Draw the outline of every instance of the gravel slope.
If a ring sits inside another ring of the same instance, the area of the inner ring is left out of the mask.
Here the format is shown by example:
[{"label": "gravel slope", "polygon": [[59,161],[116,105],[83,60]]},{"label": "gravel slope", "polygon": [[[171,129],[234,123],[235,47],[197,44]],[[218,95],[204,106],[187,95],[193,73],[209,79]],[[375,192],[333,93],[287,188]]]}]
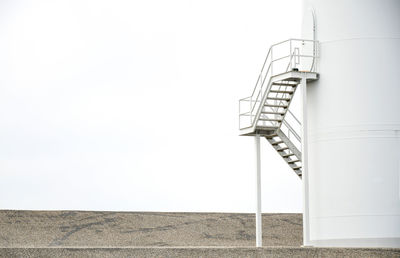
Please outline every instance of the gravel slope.
[{"label": "gravel slope", "polygon": [[[213,213],[201,213],[117,212],[67,211],[12,211],[2,210],[0,214],[0,247],[41,247],[72,246],[76,247],[87,246],[96,247],[155,246],[255,246],[255,216],[251,214]],[[302,214],[263,214],[263,245],[268,246],[300,246],[302,242]]]},{"label": "gravel slope", "polygon": [[400,249],[360,248],[302,248],[302,214],[263,214],[263,248],[255,248],[255,214],[221,213],[175,213],[145,212],[104,212],[82,211],[21,211],[1,210],[0,215],[0,257],[156,257],[355,257],[400,257]]}]

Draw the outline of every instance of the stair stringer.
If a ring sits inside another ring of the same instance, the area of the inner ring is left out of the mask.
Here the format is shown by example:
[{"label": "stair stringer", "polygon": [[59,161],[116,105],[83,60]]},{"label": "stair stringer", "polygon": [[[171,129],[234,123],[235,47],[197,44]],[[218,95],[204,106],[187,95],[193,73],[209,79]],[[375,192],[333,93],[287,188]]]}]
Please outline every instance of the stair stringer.
[{"label": "stair stringer", "polygon": [[[279,129],[275,129],[272,134],[271,132],[270,134],[265,136],[267,140],[277,152],[284,160],[295,173],[301,178],[302,176],[302,166],[301,153],[288,137]],[[283,151],[279,151],[280,147],[279,142],[277,145],[276,143],[276,139],[274,142],[273,138],[278,138],[282,143],[283,144],[288,148],[289,152]],[[292,156],[285,157],[285,155],[289,155],[287,154],[292,154]],[[292,158],[290,157],[295,156],[296,158]],[[294,162],[291,162],[295,160],[298,160]]]},{"label": "stair stringer", "polygon": [[279,129],[277,129],[276,133],[281,139],[289,148],[295,155],[297,158],[297,159],[301,161],[301,153],[297,148],[285,134]]}]

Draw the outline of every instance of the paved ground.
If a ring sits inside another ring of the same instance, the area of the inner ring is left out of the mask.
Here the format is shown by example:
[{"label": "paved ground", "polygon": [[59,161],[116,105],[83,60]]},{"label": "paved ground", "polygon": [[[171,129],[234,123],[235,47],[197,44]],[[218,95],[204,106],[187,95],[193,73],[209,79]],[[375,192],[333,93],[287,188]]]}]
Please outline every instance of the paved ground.
[{"label": "paved ground", "polygon": [[[58,246],[71,247],[79,247],[83,246],[98,247],[155,246],[255,246],[255,216],[251,214],[211,213],[154,213],[132,212],[97,212],[75,211],[0,211],[0,247],[54,247]],[[263,245],[268,246],[300,246],[302,242],[302,214],[263,214]]]},{"label": "paved ground", "polygon": [[12,211],[2,210],[0,214],[0,257],[156,257],[356,257],[400,257],[400,249],[358,248],[302,248],[302,214],[263,214],[263,248],[255,248],[255,216],[251,214],[213,213],[168,213],[116,212],[58,211]]}]

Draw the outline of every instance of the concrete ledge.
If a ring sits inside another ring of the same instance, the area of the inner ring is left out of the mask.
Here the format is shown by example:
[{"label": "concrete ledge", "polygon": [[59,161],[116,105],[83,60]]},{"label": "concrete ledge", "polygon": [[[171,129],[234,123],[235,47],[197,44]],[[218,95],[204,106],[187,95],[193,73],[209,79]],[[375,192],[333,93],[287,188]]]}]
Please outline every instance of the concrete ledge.
[{"label": "concrete ledge", "polygon": [[312,248],[290,247],[268,247],[262,248],[240,247],[137,247],[115,248],[76,248],[57,247],[53,248],[0,248],[0,257],[5,257],[9,258],[18,257],[350,257],[354,258],[363,257],[400,257],[400,249],[388,249],[336,248]]}]

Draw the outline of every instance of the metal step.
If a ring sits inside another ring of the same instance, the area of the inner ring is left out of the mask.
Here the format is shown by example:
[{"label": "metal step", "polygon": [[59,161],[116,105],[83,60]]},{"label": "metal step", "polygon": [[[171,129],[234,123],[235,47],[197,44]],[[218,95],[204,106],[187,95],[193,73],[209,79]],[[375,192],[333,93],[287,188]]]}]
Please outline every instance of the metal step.
[{"label": "metal step", "polygon": [[281,93],[288,94],[292,94],[295,92],[293,91],[276,90],[271,90],[268,92],[273,93]]},{"label": "metal step", "polygon": [[272,85],[279,86],[286,86],[295,87],[299,84],[294,84],[280,83],[272,83]]},{"label": "metal step", "polygon": [[286,113],[284,112],[277,112],[265,111],[267,112],[262,111],[261,114],[270,114],[279,115],[283,115]]},{"label": "metal step", "polygon": [[277,134],[270,134],[272,135],[268,135],[264,136],[268,139],[271,139],[278,136]]},{"label": "metal step", "polygon": [[290,153],[282,155],[280,155],[284,158],[289,157],[295,155],[294,153]]},{"label": "metal step", "polygon": [[[279,125],[259,125],[257,124],[256,128],[259,130],[272,131],[277,130],[279,127]],[[263,136],[265,136],[264,134]]]},{"label": "metal step", "polygon": [[285,101],[289,101],[292,99],[290,98],[283,98],[271,97],[267,97],[268,100],[278,100]]},{"label": "metal step", "polygon": [[294,146],[292,150],[292,144],[289,139],[284,140],[286,136],[281,132],[277,128],[276,134],[272,134],[266,137],[268,141],[278,153],[298,176],[301,177],[302,171],[302,164],[300,159],[297,153],[297,150]]},{"label": "metal step", "polygon": [[286,108],[289,106],[287,105],[282,105],[268,104],[264,104],[264,106],[269,107],[277,107]]},{"label": "metal step", "polygon": [[267,121],[276,122],[280,122],[283,120],[281,119],[267,118],[259,118],[259,121]]},{"label": "metal step", "polygon": [[275,149],[279,152],[282,151],[289,149],[289,147],[283,147],[279,149]]}]

